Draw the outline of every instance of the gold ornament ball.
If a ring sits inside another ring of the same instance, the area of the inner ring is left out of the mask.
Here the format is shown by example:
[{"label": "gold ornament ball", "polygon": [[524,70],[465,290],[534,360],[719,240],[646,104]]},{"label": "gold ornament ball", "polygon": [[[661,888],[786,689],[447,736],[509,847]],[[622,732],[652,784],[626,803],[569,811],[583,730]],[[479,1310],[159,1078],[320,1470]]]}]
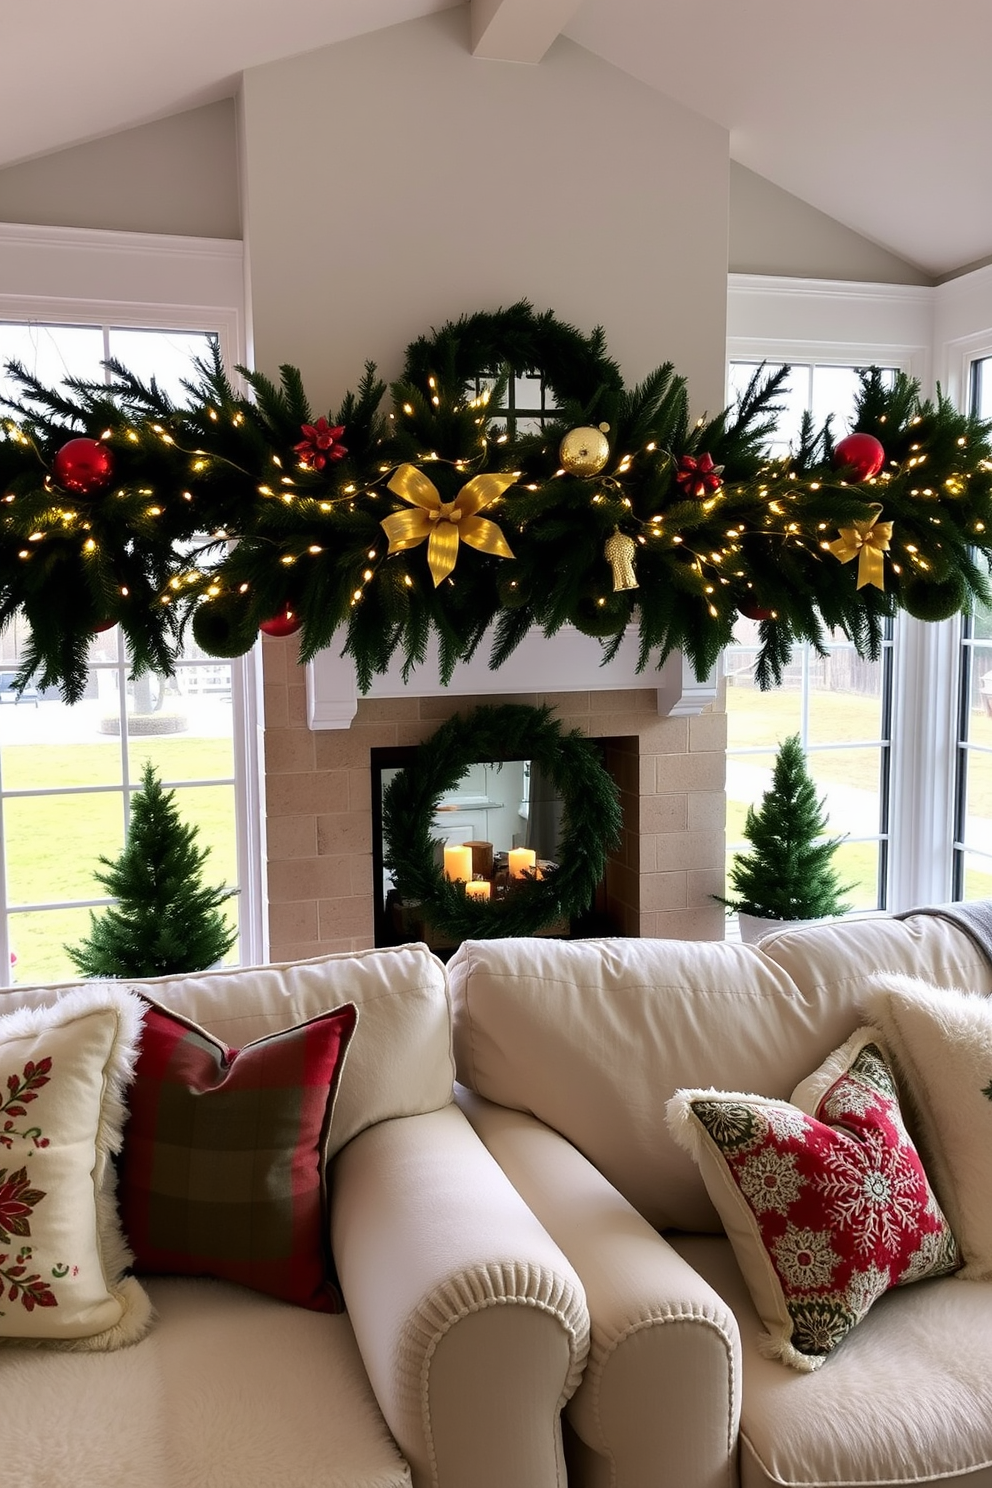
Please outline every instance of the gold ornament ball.
[{"label": "gold ornament ball", "polygon": [[559,449],[560,465],[569,473],[582,477],[592,477],[601,472],[608,462],[610,449],[606,434],[600,428],[583,426],[571,430],[563,437]]}]

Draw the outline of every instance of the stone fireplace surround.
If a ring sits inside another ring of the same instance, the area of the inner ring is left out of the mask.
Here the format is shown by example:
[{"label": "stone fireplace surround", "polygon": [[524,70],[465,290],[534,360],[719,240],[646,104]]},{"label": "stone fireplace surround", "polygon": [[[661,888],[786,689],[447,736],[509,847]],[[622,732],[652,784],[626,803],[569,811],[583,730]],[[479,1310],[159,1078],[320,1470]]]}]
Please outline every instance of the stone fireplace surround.
[{"label": "stone fireplace surround", "polygon": [[557,637],[545,667],[526,655],[494,675],[483,664],[442,689],[429,662],[406,687],[392,679],[376,679],[380,695],[357,698],[350,666],[327,652],[309,668],[298,666],[294,638],[263,642],[265,829],[269,908],[269,956],[274,962],[366,947],[373,944],[371,749],[422,744],[446,718],[484,703],[550,704],[563,725],[605,741],[606,762],[620,787],[624,822],[621,845],[608,864],[605,884],[606,908],[617,933],[633,936],[722,939],[724,912],[710,897],[723,887],[726,721],[712,684],[697,685],[680,658],[674,656],[649,687],[631,671],[629,654],[604,671],[596,667],[573,666]]}]

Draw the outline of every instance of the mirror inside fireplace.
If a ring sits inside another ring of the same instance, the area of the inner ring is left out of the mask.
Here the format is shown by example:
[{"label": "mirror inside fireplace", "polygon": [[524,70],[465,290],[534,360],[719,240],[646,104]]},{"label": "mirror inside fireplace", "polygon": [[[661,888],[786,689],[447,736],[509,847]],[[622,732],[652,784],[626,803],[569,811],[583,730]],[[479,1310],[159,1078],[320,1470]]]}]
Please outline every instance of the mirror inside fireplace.
[{"label": "mirror inside fireplace", "polygon": [[[480,762],[470,766],[456,786],[439,800],[432,825],[439,868],[444,866],[444,848],[474,843],[473,876],[491,876],[507,865],[512,850],[530,849],[535,866],[555,862],[562,821],[562,802],[538,763],[527,758],[494,763]],[[373,865],[375,889],[376,944],[385,945],[419,938],[415,907],[402,905],[385,859],[388,851],[382,832],[382,801],[384,792],[405,766],[402,750],[373,750]]]}]

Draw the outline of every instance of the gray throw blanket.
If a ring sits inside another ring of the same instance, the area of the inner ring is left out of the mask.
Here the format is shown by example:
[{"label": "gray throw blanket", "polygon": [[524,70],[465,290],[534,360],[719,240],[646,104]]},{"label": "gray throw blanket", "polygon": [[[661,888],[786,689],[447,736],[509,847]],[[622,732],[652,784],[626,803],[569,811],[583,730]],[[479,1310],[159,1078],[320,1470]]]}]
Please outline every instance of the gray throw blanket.
[{"label": "gray throw blanket", "polygon": [[961,902],[932,907],[921,907],[895,915],[896,919],[906,919],[914,915],[922,914],[942,917],[952,923],[969,937],[990,963],[992,963],[992,900],[987,899],[966,903]]}]

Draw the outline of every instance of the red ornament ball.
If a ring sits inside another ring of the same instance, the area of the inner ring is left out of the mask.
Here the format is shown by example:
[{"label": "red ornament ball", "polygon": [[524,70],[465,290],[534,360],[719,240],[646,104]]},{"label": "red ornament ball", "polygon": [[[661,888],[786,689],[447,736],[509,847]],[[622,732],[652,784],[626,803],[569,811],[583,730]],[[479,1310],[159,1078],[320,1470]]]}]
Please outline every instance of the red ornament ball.
[{"label": "red ornament ball", "polygon": [[835,468],[847,470],[853,479],[858,482],[866,480],[880,471],[885,459],[885,451],[879,440],[868,433],[854,433],[839,442],[835,448],[833,460]]},{"label": "red ornament ball", "polygon": [[59,449],[53,459],[53,475],[56,482],[61,488],[72,493],[86,495],[99,491],[109,483],[113,475],[114,463],[112,453],[104,443],[88,438],[81,437],[71,440]]},{"label": "red ornament ball", "polygon": [[109,618],[94,623],[91,627],[93,634],[100,633],[110,630],[117,622],[114,618]]},{"label": "red ornament ball", "polygon": [[303,622],[299,617],[288,605],[284,611],[260,623],[259,628],[264,634],[275,637],[285,637],[293,634],[301,628]]},{"label": "red ornament ball", "polygon": [[773,618],[773,611],[756,603],[747,602],[738,604],[738,611],[744,617],[754,621],[766,621]]}]

